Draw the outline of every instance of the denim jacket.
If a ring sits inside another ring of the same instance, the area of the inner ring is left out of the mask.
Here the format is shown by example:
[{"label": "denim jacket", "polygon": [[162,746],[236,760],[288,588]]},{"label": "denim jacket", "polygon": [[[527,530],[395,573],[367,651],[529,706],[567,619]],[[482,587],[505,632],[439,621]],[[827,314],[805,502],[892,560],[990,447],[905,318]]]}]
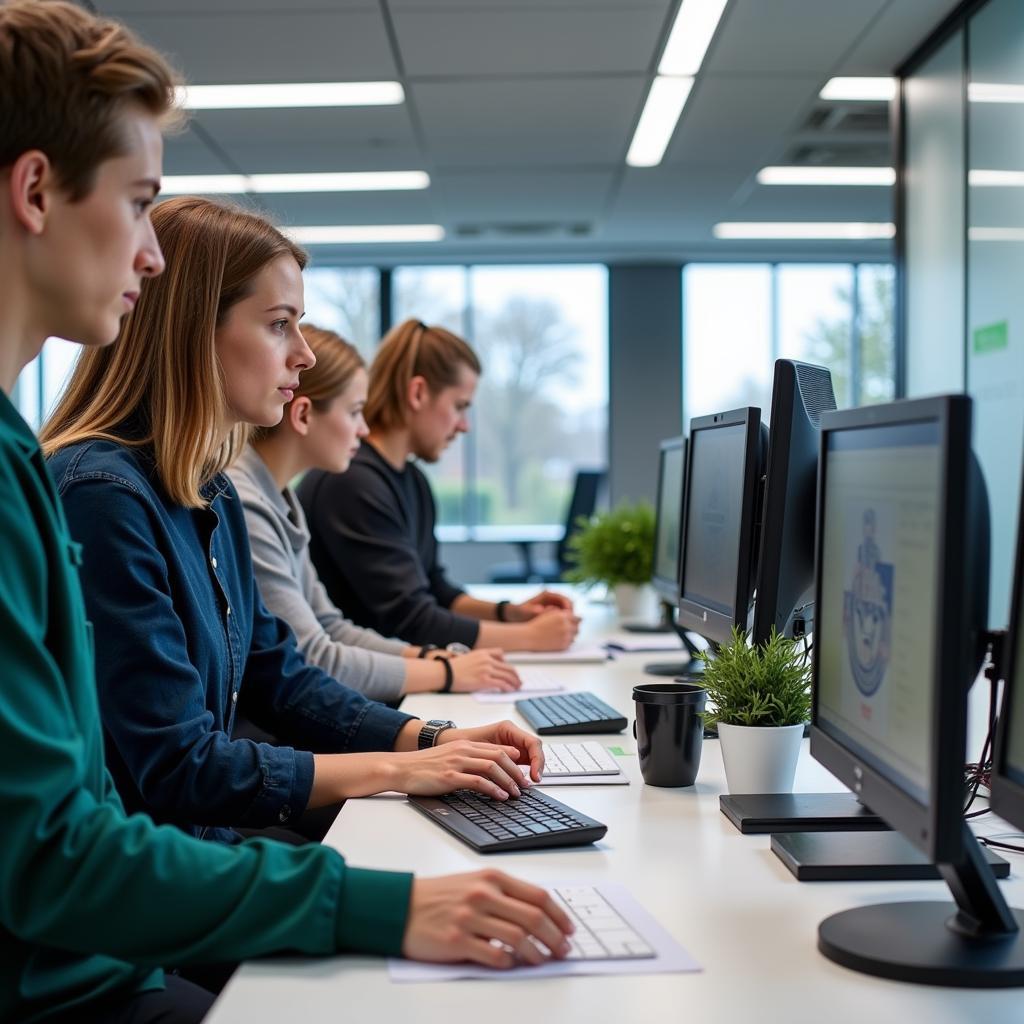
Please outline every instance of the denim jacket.
[{"label": "denim jacket", "polygon": [[[109,767],[126,806],[200,836],[234,841],[230,826],[260,827],[286,823],[306,808],[313,780],[313,752],[390,750],[408,716],[370,701],[304,661],[289,627],[266,610],[255,584],[242,505],[226,475],[218,474],[203,489],[209,506],[192,510],[172,502],[160,483],[151,450],[105,441],[86,441],[63,449],[49,460],[74,538],[83,545],[82,581],[88,614],[95,628],[96,670]],[[292,747],[231,738],[240,701],[248,718]]]}]

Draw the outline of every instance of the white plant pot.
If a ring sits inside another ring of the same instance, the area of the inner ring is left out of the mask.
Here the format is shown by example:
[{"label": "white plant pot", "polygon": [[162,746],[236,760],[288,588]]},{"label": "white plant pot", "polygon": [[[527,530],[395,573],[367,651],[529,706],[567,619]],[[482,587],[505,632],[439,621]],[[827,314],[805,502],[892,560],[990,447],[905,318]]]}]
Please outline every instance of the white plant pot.
[{"label": "white plant pot", "polygon": [[739,726],[719,723],[717,727],[720,739],[728,789],[731,794],[758,793],[787,793],[792,791],[804,727],[800,724],[782,727]]},{"label": "white plant pot", "polygon": [[613,588],[615,603],[619,619],[646,622],[656,621],[660,618],[657,596],[649,584],[640,585],[620,583]]}]

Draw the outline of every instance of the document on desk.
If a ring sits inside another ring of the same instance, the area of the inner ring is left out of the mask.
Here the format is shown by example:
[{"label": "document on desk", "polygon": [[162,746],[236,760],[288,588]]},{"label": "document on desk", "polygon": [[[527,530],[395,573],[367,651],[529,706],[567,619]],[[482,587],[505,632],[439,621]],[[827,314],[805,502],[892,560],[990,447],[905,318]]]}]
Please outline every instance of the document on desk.
[{"label": "document on desk", "polygon": [[639,634],[621,633],[609,637],[605,642],[605,646],[613,653],[619,652],[626,653],[648,653],[678,651],[683,651],[682,642],[676,634]]},{"label": "document on desk", "polygon": [[601,663],[607,661],[609,657],[608,653],[603,646],[574,646],[562,651],[510,651],[505,653],[505,660],[511,664],[517,665],[538,664],[562,664]]},{"label": "document on desk", "polygon": [[485,703],[512,703],[527,696],[531,697],[564,692],[566,688],[562,682],[542,668],[531,666],[522,666],[518,672],[521,682],[521,689],[512,691],[497,691],[485,690],[475,691],[474,696],[477,701]]},{"label": "document on desk", "polygon": [[[632,896],[624,885],[614,883],[598,884],[596,888],[619,914],[654,950],[655,956],[637,959],[565,960],[548,962],[538,966],[524,965],[505,970],[494,969],[472,964],[428,964],[393,958],[388,960],[389,977],[395,983],[417,983],[475,979],[506,981],[577,975],[599,975],[677,973],[699,972],[703,969]],[[545,888],[552,889],[581,884],[572,882],[547,884]]]}]

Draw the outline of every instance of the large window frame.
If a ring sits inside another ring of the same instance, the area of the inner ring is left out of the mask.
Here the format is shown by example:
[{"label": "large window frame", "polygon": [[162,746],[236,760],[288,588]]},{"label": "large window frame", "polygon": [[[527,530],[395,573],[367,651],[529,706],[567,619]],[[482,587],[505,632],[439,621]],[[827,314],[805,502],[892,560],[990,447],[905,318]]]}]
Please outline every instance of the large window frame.
[{"label": "large window frame", "polygon": [[687,268],[721,266],[766,268],[770,274],[769,290],[771,306],[769,313],[769,367],[782,353],[779,278],[781,269],[794,266],[815,267],[845,267],[851,270],[850,364],[849,369],[851,385],[850,408],[863,404],[861,367],[864,314],[864,303],[860,285],[862,268],[869,267],[892,266],[894,270],[893,317],[894,399],[904,398],[904,382],[901,378],[901,368],[906,363],[901,353],[903,342],[899,328],[899,271],[894,261],[875,258],[865,258],[849,260],[829,259],[779,259],[775,260],[726,258],[715,260],[689,260],[680,265],[680,273],[683,277],[682,298],[683,306],[682,329],[682,367],[683,379],[681,383],[683,425],[684,431],[691,417],[686,400],[687,355],[688,349],[685,276]]}]

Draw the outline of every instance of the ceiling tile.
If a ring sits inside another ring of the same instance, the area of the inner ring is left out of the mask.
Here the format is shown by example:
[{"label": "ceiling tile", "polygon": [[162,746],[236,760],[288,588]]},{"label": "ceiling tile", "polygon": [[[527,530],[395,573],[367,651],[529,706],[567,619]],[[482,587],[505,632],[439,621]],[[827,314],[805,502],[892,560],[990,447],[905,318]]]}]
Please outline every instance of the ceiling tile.
[{"label": "ceiling tile", "polygon": [[495,80],[474,82],[471,87],[457,83],[416,83],[413,93],[429,145],[429,156],[434,166],[491,168],[507,166],[611,163],[619,165],[624,158],[630,134],[642,102],[646,80],[640,77],[546,80]]},{"label": "ceiling tile", "polygon": [[854,44],[889,0],[769,0],[731,0],[705,64],[707,72],[742,74],[815,72],[826,78],[840,59]]},{"label": "ceiling tile", "polygon": [[541,8],[481,8],[420,10],[420,6],[395,10],[393,14],[400,53],[409,77],[435,76],[556,74],[645,73],[651,66],[666,16],[660,7],[568,8],[552,6]]},{"label": "ceiling tile", "polygon": [[124,18],[145,40],[172,56],[189,81],[198,84],[315,81],[343,81],[395,79],[396,70],[382,19],[378,10],[322,13],[292,12],[279,8],[276,13],[248,12],[233,14],[186,14],[133,16]]}]

